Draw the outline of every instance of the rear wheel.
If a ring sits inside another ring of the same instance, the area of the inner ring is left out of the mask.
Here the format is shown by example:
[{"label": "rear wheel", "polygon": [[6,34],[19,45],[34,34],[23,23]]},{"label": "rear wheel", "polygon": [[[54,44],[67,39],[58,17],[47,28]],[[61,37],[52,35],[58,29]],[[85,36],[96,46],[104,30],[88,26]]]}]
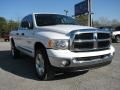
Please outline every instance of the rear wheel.
[{"label": "rear wheel", "polygon": [[54,74],[49,63],[46,53],[45,54],[44,50],[38,50],[36,51],[35,60],[35,70],[37,75],[40,80],[48,80],[53,79],[51,78],[55,75]]},{"label": "rear wheel", "polygon": [[13,44],[15,43],[11,43],[11,53],[13,57],[14,58],[18,58],[20,55],[20,51],[16,49],[15,45]]}]

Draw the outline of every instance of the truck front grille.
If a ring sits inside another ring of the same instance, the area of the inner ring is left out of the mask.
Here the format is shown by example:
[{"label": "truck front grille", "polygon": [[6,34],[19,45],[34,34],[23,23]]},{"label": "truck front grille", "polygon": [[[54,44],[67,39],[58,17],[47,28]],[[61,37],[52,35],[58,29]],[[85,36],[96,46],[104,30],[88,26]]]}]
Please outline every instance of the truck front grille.
[{"label": "truck front grille", "polygon": [[76,34],[74,31],[74,35],[72,32],[72,36],[70,42],[70,50],[73,51],[84,51],[93,50],[108,49],[110,47],[111,41],[111,37],[110,33],[106,32],[96,32],[98,31],[94,32],[89,32],[87,33],[83,32],[79,32],[78,34],[78,30]]}]

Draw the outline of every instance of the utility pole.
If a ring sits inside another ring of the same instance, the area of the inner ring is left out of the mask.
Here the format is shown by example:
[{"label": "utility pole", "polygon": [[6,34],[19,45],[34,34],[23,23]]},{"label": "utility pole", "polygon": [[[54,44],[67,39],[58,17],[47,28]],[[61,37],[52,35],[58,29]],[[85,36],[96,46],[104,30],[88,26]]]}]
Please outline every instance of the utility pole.
[{"label": "utility pole", "polygon": [[91,13],[92,15],[91,10],[91,0],[88,0],[88,26],[92,26],[92,16]]},{"label": "utility pole", "polygon": [[66,17],[69,11],[68,10],[64,10]]}]

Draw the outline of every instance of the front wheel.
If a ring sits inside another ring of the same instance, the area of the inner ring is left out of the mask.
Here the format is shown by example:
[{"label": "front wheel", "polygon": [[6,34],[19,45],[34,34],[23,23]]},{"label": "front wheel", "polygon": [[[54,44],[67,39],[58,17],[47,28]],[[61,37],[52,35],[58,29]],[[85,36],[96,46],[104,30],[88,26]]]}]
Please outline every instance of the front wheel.
[{"label": "front wheel", "polygon": [[42,52],[44,51],[37,50],[36,52],[35,59],[35,70],[37,75],[40,80],[50,80],[54,75],[49,63],[46,53]]},{"label": "front wheel", "polygon": [[120,35],[117,35],[115,38],[116,42],[119,43],[120,41]]}]

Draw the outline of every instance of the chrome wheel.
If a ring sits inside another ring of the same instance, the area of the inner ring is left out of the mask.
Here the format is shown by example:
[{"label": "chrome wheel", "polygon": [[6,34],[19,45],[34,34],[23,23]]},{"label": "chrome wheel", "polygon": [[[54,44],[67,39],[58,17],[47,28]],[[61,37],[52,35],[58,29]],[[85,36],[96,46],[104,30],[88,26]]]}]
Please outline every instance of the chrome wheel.
[{"label": "chrome wheel", "polygon": [[54,75],[54,73],[51,66],[50,65],[46,52],[44,50],[46,49],[40,50],[42,49],[37,49],[35,53],[35,59],[34,57],[35,61],[35,64],[34,62],[35,67],[35,71],[37,76],[40,80],[50,80]]},{"label": "chrome wheel", "polygon": [[41,54],[37,54],[36,57],[36,63],[35,61],[36,70],[39,76],[43,76],[45,71],[44,60],[42,55]]}]

